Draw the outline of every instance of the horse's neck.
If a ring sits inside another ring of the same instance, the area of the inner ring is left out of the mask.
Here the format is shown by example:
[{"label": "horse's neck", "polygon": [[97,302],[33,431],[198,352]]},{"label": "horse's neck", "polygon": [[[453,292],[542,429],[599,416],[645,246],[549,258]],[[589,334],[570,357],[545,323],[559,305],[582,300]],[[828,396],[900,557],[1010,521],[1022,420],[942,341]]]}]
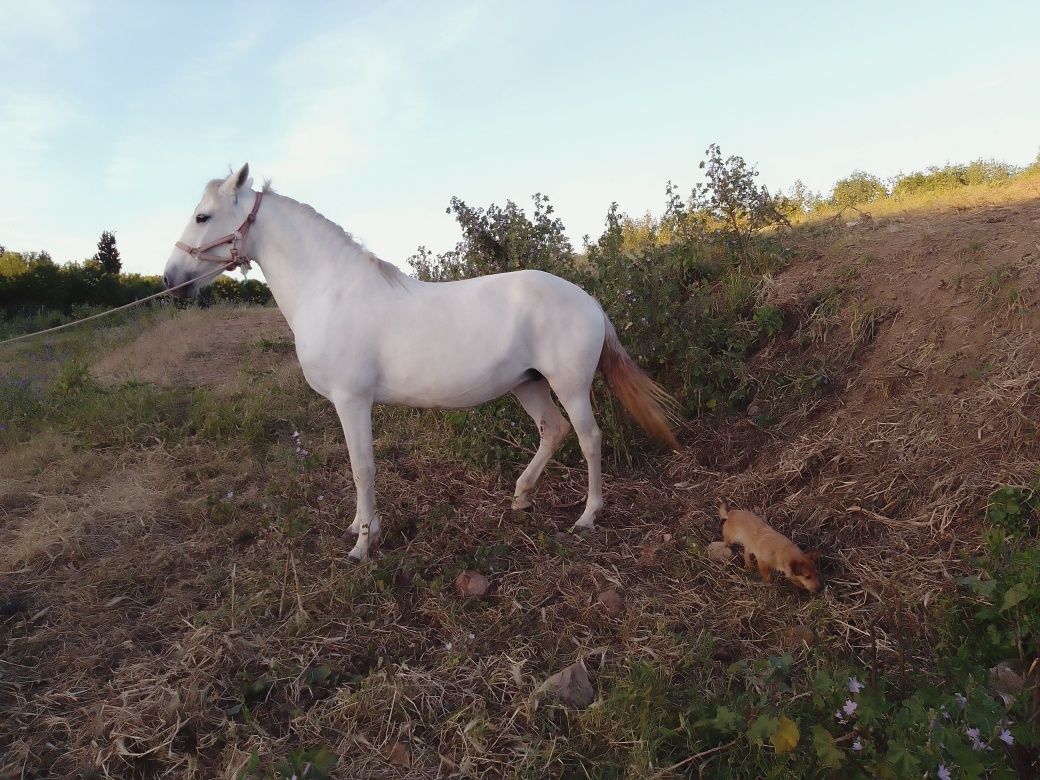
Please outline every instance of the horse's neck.
[{"label": "horse's neck", "polygon": [[253,229],[254,244],[252,248],[278,306],[292,329],[304,311],[312,310],[317,302],[328,299],[328,291],[333,290],[349,297],[364,295],[367,288],[374,285],[378,276],[364,256],[364,250],[321,218],[311,209],[289,198],[266,192]]}]

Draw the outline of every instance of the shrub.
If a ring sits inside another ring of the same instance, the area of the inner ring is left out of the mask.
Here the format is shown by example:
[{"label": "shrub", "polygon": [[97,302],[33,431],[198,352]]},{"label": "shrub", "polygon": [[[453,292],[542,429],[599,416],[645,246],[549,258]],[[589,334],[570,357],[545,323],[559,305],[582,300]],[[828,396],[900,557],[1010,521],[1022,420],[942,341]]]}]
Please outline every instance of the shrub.
[{"label": "shrub", "polygon": [[885,186],[877,176],[857,169],[847,177],[840,180],[834,185],[830,199],[831,204],[837,207],[852,206],[872,202],[886,196],[888,192]]},{"label": "shrub", "polygon": [[1020,171],[1013,166],[1002,162],[979,159],[969,164],[937,166],[908,174],[901,174],[897,177],[893,186],[892,195],[898,197],[907,197],[921,192],[944,191],[967,186],[973,186],[1008,180]]}]

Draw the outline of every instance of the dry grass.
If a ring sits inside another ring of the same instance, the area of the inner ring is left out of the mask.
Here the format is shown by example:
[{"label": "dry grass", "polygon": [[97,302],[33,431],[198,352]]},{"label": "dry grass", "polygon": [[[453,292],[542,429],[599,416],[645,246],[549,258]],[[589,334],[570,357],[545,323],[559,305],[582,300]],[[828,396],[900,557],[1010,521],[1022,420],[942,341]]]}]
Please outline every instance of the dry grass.
[{"label": "dry grass", "polygon": [[104,381],[111,382],[134,380],[164,385],[186,386],[197,385],[220,386],[235,381],[247,355],[247,347],[264,333],[273,339],[288,339],[291,335],[280,312],[276,309],[239,309],[219,307],[208,309],[191,309],[168,315],[127,344],[123,345],[104,356],[92,366],[93,375]]},{"label": "dry grass", "polygon": [[802,224],[809,225],[838,216],[850,223],[858,223],[865,218],[881,218],[929,212],[961,211],[1007,205],[1040,198],[1040,170],[1019,175],[1003,181],[944,190],[922,191],[909,196],[895,197],[889,196],[867,204],[861,204],[857,209],[849,208],[841,209],[827,205],[800,220]]}]

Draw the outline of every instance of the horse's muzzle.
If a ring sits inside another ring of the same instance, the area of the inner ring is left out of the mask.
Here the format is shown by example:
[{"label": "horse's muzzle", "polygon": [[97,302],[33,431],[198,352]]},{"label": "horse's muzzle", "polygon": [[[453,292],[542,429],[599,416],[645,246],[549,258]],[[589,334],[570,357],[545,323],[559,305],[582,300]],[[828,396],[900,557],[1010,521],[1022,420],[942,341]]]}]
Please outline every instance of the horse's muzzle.
[{"label": "horse's muzzle", "polygon": [[164,287],[170,296],[176,299],[183,300],[192,297],[196,288],[195,284],[189,284],[178,287],[178,283],[167,274],[163,276]]}]

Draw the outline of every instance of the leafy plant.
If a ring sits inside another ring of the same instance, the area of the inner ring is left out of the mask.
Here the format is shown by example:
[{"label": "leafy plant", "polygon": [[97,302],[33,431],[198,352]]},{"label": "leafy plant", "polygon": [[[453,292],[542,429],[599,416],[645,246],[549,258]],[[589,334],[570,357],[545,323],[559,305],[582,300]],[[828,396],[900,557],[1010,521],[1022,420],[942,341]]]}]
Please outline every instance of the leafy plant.
[{"label": "leafy plant", "polygon": [[858,170],[835,183],[829,202],[838,207],[853,206],[872,202],[888,195],[888,190],[878,176]]},{"label": "leafy plant", "polygon": [[755,313],[754,321],[760,333],[766,338],[772,338],[778,335],[782,330],[784,326],[784,315],[783,310],[774,305],[767,305],[759,308]]},{"label": "leafy plant", "polygon": [[990,499],[986,512],[987,520],[994,526],[1002,529],[1011,534],[1025,534],[1035,532],[1038,512],[1040,508],[1040,483],[1027,486],[1003,486],[994,492]]}]

